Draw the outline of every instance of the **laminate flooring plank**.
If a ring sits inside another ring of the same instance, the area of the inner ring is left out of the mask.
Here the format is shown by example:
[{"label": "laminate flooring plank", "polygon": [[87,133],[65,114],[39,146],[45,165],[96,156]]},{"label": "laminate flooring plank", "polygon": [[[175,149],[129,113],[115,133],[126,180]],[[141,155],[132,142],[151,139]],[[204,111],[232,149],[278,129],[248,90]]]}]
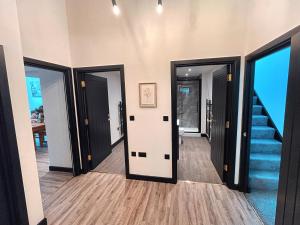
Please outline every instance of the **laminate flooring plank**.
[{"label": "laminate flooring plank", "polygon": [[243,194],[236,191],[230,190],[225,185],[180,181],[176,184],[170,184],[133,180],[126,180],[122,175],[103,173],[89,173],[74,178],[61,187],[51,196],[46,200],[45,209],[45,216],[47,217],[49,225],[94,225],[185,225],[206,225],[210,224],[217,225],[224,225],[228,224],[233,225],[263,225],[256,213],[247,201]]},{"label": "laminate flooring plank", "polygon": [[93,171],[94,172],[107,173],[124,175],[125,177],[125,172],[124,145],[124,141],[123,141],[113,148],[112,153],[97,166]]},{"label": "laminate flooring plank", "polygon": [[183,137],[183,144],[180,145],[179,148],[178,173],[178,179],[181,180],[210,183],[219,184],[223,184],[212,162],[210,157],[211,149],[210,145],[206,138],[202,137]]},{"label": "laminate flooring plank", "polygon": [[73,174],[72,173],[64,172],[53,171],[49,171],[49,165],[50,165],[48,152],[48,148],[44,147],[42,148],[38,147],[36,150],[36,158],[38,171],[40,187],[43,202],[43,206],[45,201],[45,200],[55,193],[56,191],[66,183],[73,178]]}]

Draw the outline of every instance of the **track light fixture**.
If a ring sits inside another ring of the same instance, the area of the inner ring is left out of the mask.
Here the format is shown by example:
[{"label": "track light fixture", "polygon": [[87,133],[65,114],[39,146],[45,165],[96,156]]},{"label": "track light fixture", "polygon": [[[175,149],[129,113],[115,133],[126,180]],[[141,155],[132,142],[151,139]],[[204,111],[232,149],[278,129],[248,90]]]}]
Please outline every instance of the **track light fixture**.
[{"label": "track light fixture", "polygon": [[113,10],[113,11],[115,15],[119,15],[120,14],[120,10],[116,2],[116,0],[112,0]]},{"label": "track light fixture", "polygon": [[163,0],[158,0],[158,4],[156,8],[157,12],[160,14],[161,14],[163,10],[162,1]]},{"label": "track light fixture", "polygon": [[[113,12],[114,14],[118,16],[121,12],[116,2],[116,0],[112,0]],[[158,0],[158,3],[156,8],[157,12],[157,13],[161,14],[163,11],[163,9],[162,0]]]}]

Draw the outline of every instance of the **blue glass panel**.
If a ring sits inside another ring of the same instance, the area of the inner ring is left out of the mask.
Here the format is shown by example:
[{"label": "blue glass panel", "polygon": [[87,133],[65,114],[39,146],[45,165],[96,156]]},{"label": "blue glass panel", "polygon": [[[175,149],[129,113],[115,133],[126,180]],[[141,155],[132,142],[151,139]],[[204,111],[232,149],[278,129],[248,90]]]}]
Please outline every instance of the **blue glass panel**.
[{"label": "blue glass panel", "polygon": [[31,111],[38,108],[43,105],[43,103],[41,93],[41,89],[40,78],[34,77],[26,77],[26,82],[28,99],[29,101],[30,111]]},{"label": "blue glass panel", "polygon": [[255,62],[255,75],[254,88],[258,96],[261,100],[276,126],[280,133],[283,135],[284,119],[287,87],[289,67],[290,55],[290,47],[288,47],[260,59]]}]

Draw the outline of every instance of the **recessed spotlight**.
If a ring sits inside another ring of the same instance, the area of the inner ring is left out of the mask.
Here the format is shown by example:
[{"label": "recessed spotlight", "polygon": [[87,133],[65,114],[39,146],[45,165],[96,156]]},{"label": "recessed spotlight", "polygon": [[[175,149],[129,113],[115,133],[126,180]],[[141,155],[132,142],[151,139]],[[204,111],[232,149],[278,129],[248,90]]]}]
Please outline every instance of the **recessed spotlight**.
[{"label": "recessed spotlight", "polygon": [[190,72],[193,70],[190,68],[187,70]]},{"label": "recessed spotlight", "polygon": [[185,76],[188,76],[188,73],[186,73]]},{"label": "recessed spotlight", "polygon": [[114,14],[118,16],[120,14],[120,10],[116,2],[116,0],[112,0],[113,8],[113,10]]},{"label": "recessed spotlight", "polygon": [[160,15],[163,11],[162,0],[158,0],[158,4],[156,8],[157,11]]}]

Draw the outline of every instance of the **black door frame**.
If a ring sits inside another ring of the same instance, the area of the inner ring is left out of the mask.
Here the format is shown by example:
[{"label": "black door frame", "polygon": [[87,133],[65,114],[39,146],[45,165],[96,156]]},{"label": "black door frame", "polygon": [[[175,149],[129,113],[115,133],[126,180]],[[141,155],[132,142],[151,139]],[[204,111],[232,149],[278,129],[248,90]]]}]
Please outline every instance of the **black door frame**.
[{"label": "black door frame", "polygon": [[[73,169],[73,175],[76,176],[81,174],[80,158],[78,142],[77,129],[75,109],[75,105],[73,87],[72,71],[70,67],[68,67],[39,60],[26,57],[24,57],[24,66],[29,66],[44,69],[55,71],[62,72],[64,76],[64,82],[67,108],[70,137],[72,151]],[[68,171],[68,168],[54,167],[53,170],[64,171]]]},{"label": "black door frame", "polygon": [[6,186],[6,193],[8,201],[7,203],[10,209],[11,224],[16,224],[29,225],[27,209],[21,169],[17,142],[10,96],[7,74],[5,63],[4,51],[2,45],[0,45],[0,125],[0,142],[7,148],[3,149],[0,148],[0,163],[2,167],[5,179],[4,185]]},{"label": "black door frame", "polygon": [[202,93],[202,78],[200,77],[177,77],[177,81],[198,81],[199,83],[198,82],[199,88],[199,116],[198,114],[199,118],[199,122],[198,124],[199,132],[186,132],[189,133],[194,133],[199,134],[197,133],[201,134],[201,115]]},{"label": "black door frame", "polygon": [[127,126],[126,103],[125,84],[124,65],[108,65],[106,66],[82,67],[78,68],[74,68],[73,71],[75,82],[75,87],[77,103],[78,123],[79,127],[80,143],[81,149],[82,171],[84,174],[91,170],[88,158],[89,152],[89,147],[87,127],[85,123],[85,118],[87,117],[86,106],[85,94],[80,82],[85,80],[85,74],[89,73],[106,72],[116,71],[120,72],[121,85],[121,89],[123,109],[123,121],[124,131],[123,135],[124,143],[124,150],[125,164],[126,178],[129,178],[129,166],[128,145]]},{"label": "black door frame", "polygon": [[235,189],[238,187],[234,184],[235,170],[236,144],[237,133],[238,113],[239,94],[240,66],[241,56],[235,56],[233,57],[210,58],[202,59],[171,61],[171,92],[172,114],[172,180],[175,184],[177,181],[177,156],[179,147],[178,142],[178,127],[176,122],[177,118],[177,85],[176,68],[179,67],[197,66],[216,65],[231,65],[231,82],[228,82],[227,113],[227,121],[230,121],[230,127],[226,131],[225,156],[225,160],[224,164],[227,164],[227,173],[224,173],[224,181],[230,189]]},{"label": "black door frame", "polygon": [[[296,207],[299,202],[296,205],[297,197],[300,193],[296,191],[300,186],[300,166],[299,137],[294,136],[299,134],[300,127],[299,122],[299,114],[300,104],[299,100],[300,72],[300,25],[267,44],[250,54],[246,56],[245,62],[244,95],[242,126],[241,155],[240,164],[240,174],[239,181],[240,185],[239,189],[244,192],[248,191],[249,149],[250,144],[251,126],[252,100],[254,76],[254,64],[255,60],[288,46],[291,46],[290,63],[286,106],[284,132],[282,147],[279,184],[278,193],[276,215],[276,225],[286,224],[285,225],[295,224]],[[244,136],[244,131],[246,135]]]}]

